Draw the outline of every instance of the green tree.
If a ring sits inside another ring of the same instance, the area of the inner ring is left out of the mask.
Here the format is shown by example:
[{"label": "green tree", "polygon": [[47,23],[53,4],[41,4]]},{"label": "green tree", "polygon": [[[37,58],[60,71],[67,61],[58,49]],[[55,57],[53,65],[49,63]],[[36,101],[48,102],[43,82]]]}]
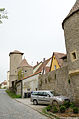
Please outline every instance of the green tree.
[{"label": "green tree", "polygon": [[5,9],[6,8],[0,8],[0,25],[2,22],[3,24],[2,19],[8,19],[7,12]]}]

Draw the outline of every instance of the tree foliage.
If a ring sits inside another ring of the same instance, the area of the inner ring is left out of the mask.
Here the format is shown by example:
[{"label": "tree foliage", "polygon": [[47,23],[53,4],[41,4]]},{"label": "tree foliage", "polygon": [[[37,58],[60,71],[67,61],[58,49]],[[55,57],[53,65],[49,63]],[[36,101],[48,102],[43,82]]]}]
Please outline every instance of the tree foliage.
[{"label": "tree foliage", "polygon": [[8,19],[7,12],[5,9],[6,8],[0,8],[0,25],[2,22],[3,24],[2,19]]}]

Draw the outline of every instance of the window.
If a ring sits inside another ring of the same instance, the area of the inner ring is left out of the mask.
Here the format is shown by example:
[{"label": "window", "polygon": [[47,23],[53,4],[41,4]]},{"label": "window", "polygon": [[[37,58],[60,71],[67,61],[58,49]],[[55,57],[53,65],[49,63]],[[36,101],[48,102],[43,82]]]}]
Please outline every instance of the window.
[{"label": "window", "polygon": [[49,94],[47,92],[43,92],[43,96],[47,96]]},{"label": "window", "polygon": [[32,95],[38,95],[38,92],[32,92]]},{"label": "window", "polygon": [[30,89],[26,89],[29,91],[30,91]]},{"label": "window", "polygon": [[39,97],[40,96],[43,96],[43,92],[38,92]]},{"label": "window", "polygon": [[54,70],[56,70],[56,65],[54,65]]},{"label": "window", "polygon": [[77,59],[77,55],[76,51],[72,51],[74,52],[71,52],[71,60],[74,61]]},{"label": "window", "polygon": [[74,51],[72,54],[72,57],[75,61],[76,57],[76,53]]},{"label": "window", "polygon": [[24,71],[27,72],[27,70]]}]

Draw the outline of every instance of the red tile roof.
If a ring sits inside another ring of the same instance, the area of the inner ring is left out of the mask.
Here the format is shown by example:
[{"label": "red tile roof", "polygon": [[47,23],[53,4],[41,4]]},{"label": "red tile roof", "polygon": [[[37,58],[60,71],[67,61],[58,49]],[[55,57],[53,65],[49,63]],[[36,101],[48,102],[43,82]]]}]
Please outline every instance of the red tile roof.
[{"label": "red tile roof", "polygon": [[[36,72],[33,74],[23,78],[23,80],[33,76],[41,73],[44,67],[45,72],[49,72],[50,67],[46,66],[47,64],[51,59],[50,57],[49,59],[48,59],[43,62],[42,63]],[[41,63],[41,62],[40,61],[40,63]]]},{"label": "red tile roof", "polygon": [[40,62],[34,66],[33,67],[34,70],[41,62],[42,64],[42,61]]},{"label": "red tile roof", "polygon": [[49,72],[50,68],[51,67],[46,66],[44,70],[45,70],[46,73]]},{"label": "red tile roof", "polygon": [[1,84],[6,85],[7,85],[7,82],[5,81],[0,84],[3,85]]},{"label": "red tile roof", "polygon": [[50,57],[49,59],[48,59],[43,62],[42,63],[36,72],[40,72],[39,71],[41,72],[44,68],[45,71],[46,66],[51,59]]},{"label": "red tile roof", "polygon": [[18,69],[20,67],[31,67],[33,66],[29,65],[26,59],[23,59],[19,66],[18,65]]}]

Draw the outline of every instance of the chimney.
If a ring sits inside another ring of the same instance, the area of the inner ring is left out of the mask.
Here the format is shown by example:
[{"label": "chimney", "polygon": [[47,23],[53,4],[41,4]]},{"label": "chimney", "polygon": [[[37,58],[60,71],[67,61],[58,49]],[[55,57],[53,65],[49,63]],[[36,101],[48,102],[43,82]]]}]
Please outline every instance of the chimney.
[{"label": "chimney", "polygon": [[[45,66],[43,65],[43,70],[42,74],[44,74],[45,70]],[[45,63],[45,58],[43,58],[43,64]]]},{"label": "chimney", "polygon": [[45,58],[43,58],[43,62],[45,62]]},{"label": "chimney", "polygon": [[38,66],[38,62],[37,60],[37,64]]}]

